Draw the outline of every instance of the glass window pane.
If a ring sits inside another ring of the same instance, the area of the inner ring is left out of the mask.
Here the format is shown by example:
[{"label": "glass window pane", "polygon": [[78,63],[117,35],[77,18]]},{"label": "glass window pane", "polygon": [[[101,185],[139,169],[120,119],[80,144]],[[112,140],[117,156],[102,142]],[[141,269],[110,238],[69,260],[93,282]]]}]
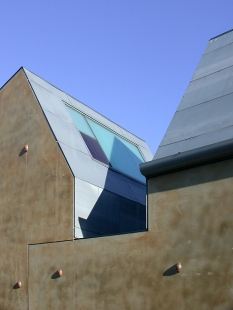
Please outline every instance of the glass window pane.
[{"label": "glass window pane", "polygon": [[80,113],[73,109],[68,106],[66,106],[74,122],[74,123],[78,130],[90,136],[91,137],[95,138],[92,131],[89,126],[84,116]]},{"label": "glass window pane", "polygon": [[139,168],[139,164],[144,161],[137,147],[120,137],[115,134],[104,127],[93,121],[87,118],[87,120],[90,126],[101,146],[111,164],[113,168],[121,172],[141,181],[145,183],[145,179],[140,172]]},{"label": "glass window pane", "polygon": [[110,164],[100,145],[98,141],[95,139],[84,133],[80,132],[87,146],[93,157],[94,158],[108,165],[110,165]]},{"label": "glass window pane", "polygon": [[140,181],[145,182],[145,177],[140,173],[139,164],[144,161],[137,147],[133,144],[124,139],[92,120],[87,118],[77,111],[67,106],[67,108],[73,120],[75,125],[80,132],[89,150],[94,158],[106,164],[111,166],[115,169]]}]

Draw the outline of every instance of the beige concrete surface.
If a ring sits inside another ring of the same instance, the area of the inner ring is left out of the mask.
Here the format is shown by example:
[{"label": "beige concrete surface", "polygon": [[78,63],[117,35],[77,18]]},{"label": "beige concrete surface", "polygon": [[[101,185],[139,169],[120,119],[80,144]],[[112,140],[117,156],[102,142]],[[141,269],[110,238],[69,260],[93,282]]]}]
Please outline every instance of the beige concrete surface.
[{"label": "beige concrete surface", "polygon": [[[28,244],[42,242],[73,239],[73,177],[65,160],[56,142],[39,105],[28,83],[22,68],[0,91],[0,165],[1,169],[0,180],[0,249],[1,253],[0,264],[1,275],[0,280],[0,310],[23,309],[28,309]],[[14,284],[18,281],[22,281],[21,289],[13,289]],[[29,144],[29,150],[27,154],[22,150],[25,144]]]},{"label": "beige concrete surface", "polygon": [[[35,245],[29,246],[30,309],[51,309],[52,305],[56,305],[56,309],[119,310],[124,309],[143,310],[152,309],[171,309],[178,310],[189,309],[228,310],[233,309],[233,210],[233,159],[221,162],[183,171],[149,180],[149,231],[147,232],[61,243]],[[60,267],[63,271],[64,278],[51,279],[51,274]],[[179,262],[183,265],[181,274],[174,273],[174,265]]]},{"label": "beige concrete surface", "polygon": [[[192,310],[233,310],[233,159],[218,162],[150,179],[148,182],[149,228],[148,232],[89,239],[73,240],[73,177],[52,134],[41,110],[30,88],[22,69],[4,86],[0,93],[0,143],[1,147],[0,158],[1,169],[0,182],[0,255],[0,309],[61,310],[69,309],[92,310],[151,310],[155,309]],[[174,265],[179,262],[183,265],[182,273],[177,274]],[[23,286],[19,289],[12,288],[17,281],[21,281]],[[21,151],[27,142],[29,146],[28,154]],[[57,269],[62,269],[63,273],[62,277],[57,277]]]}]

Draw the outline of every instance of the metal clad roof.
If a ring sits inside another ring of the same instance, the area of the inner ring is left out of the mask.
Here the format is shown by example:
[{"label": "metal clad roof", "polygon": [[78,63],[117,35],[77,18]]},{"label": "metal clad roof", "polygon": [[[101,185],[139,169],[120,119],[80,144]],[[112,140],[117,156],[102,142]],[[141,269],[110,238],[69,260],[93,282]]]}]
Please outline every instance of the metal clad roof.
[{"label": "metal clad roof", "polygon": [[233,125],[232,115],[233,107],[233,93],[229,96],[224,96],[207,102],[202,104],[193,106],[188,109],[184,109],[180,111],[176,112],[175,116],[172,121],[162,141],[161,146],[188,139],[221,129]]},{"label": "metal clad roof", "polygon": [[33,81],[30,80],[31,85],[43,110],[44,111],[45,110],[50,112],[58,117],[71,123],[73,123],[72,119],[65,106],[61,98],[55,95],[55,94],[41,86]]},{"label": "metal clad roof", "polygon": [[233,39],[233,30],[230,30],[230,31],[223,34],[210,39],[206,48],[205,53],[207,53],[212,52],[212,51],[222,47],[228,44],[232,43]]},{"label": "metal clad roof", "polygon": [[139,148],[145,159],[145,161],[150,161],[152,159],[152,155],[151,151],[147,148],[142,147],[144,146],[139,145]]},{"label": "metal clad roof", "polygon": [[197,79],[202,77],[224,69],[230,66],[232,66],[233,52],[233,44],[228,44],[221,48],[217,49],[210,53],[206,54],[203,55],[196,70],[192,79],[193,80]]},{"label": "metal clad roof", "polygon": [[232,90],[233,76],[233,66],[232,66],[214,73],[193,81],[190,83],[185,93],[177,110],[178,111],[189,108],[195,105],[199,105],[206,102],[226,95],[232,93],[233,89]]},{"label": "metal clad roof", "polygon": [[111,129],[117,133],[121,135],[122,134],[119,127],[114,123],[110,121],[109,120],[87,106],[76,100],[70,96],[68,96],[69,100],[68,104],[69,103],[74,107],[80,111],[104,125]]},{"label": "metal clad roof", "polygon": [[150,152],[147,145],[145,141],[139,138],[115,123],[110,121],[110,120],[79,101],[68,95],[69,103],[74,107],[88,116],[94,119],[98,122],[109,128],[115,132],[129,140],[138,145],[143,147],[149,151]]},{"label": "metal clad roof", "polygon": [[[94,119],[118,134],[127,139],[138,145],[143,155],[146,160],[151,160],[153,156],[148,147],[145,141],[139,138],[123,128],[89,107],[62,91],[52,85],[28,70],[24,68],[24,70],[37,97],[40,103],[43,110],[46,110],[69,122],[73,123],[69,114],[66,110],[64,102],[69,104],[88,116]],[[145,150],[145,154],[143,153]]]},{"label": "metal clad roof", "polygon": [[153,159],[157,159],[176,154],[180,152],[184,152],[216,143],[232,138],[233,114],[233,30],[209,41],[208,45],[205,52],[202,57],[190,83],[172,120],[156,153]]},{"label": "metal clad roof", "polygon": [[184,140],[179,141],[175,143],[161,146],[158,149],[156,153],[156,157],[157,159],[161,158],[191,150],[206,146],[208,144],[214,144],[216,140],[219,141],[224,141],[233,138],[233,126],[229,126],[231,127],[228,127],[211,132]]},{"label": "metal clad roof", "polygon": [[[110,169],[98,161],[92,159],[91,155],[83,139],[73,123],[73,121],[65,106],[66,102],[88,116],[94,119],[115,132],[140,145],[140,149],[146,159],[151,159],[151,153],[145,142],[109,120],[97,112],[70,96],[63,92],[26,69],[24,69],[27,76],[41,106],[53,132],[58,142],[75,177],[103,189],[108,190],[121,196],[134,201],[139,202],[145,201],[145,185],[129,179],[125,176]],[[140,190],[131,191],[134,186]]]},{"label": "metal clad roof", "polygon": [[31,72],[25,68],[24,69],[24,70],[27,76],[30,81],[34,81],[36,83],[49,91],[55,95],[59,97],[63,100],[67,101],[68,100],[67,95],[65,92],[63,92],[49,83],[44,80]]},{"label": "metal clad roof", "polygon": [[66,121],[49,112],[46,110],[44,110],[47,119],[51,127],[52,128],[58,142],[61,142],[71,147],[72,148],[84,153],[90,156],[90,153],[83,140],[79,132],[73,124]]}]

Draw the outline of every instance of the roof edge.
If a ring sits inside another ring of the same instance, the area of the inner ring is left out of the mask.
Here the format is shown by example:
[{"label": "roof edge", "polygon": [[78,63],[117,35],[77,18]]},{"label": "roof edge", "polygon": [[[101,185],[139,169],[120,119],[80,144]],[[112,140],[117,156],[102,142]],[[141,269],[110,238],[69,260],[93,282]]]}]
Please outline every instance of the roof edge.
[{"label": "roof edge", "polygon": [[233,31],[233,29],[229,30],[218,35],[209,39],[209,41],[210,41],[224,35],[228,33]]},{"label": "roof edge", "polygon": [[220,142],[188,151],[163,158],[140,164],[140,170],[143,175],[147,178],[155,177],[157,176],[175,172],[182,170],[215,162],[219,161],[233,157],[233,138],[225,141]]},{"label": "roof edge", "polygon": [[[84,103],[78,99],[69,94],[65,91],[62,90],[56,86],[46,80],[28,69],[25,67],[21,67],[24,71],[28,79],[31,79],[27,76],[27,72],[25,70],[29,71],[29,72],[45,82],[49,84],[53,87],[57,89],[59,91],[65,94],[75,100],[79,102],[96,113],[98,114],[112,123],[113,123],[138,139],[146,143],[147,142],[130,131],[118,124],[113,121],[99,112],[92,108],[88,105]],[[70,104],[71,106],[73,105],[71,104]]]},{"label": "roof edge", "polygon": [[22,66],[7,80],[1,87],[0,85],[0,91],[14,76],[21,70],[25,71],[24,70],[24,67]]}]

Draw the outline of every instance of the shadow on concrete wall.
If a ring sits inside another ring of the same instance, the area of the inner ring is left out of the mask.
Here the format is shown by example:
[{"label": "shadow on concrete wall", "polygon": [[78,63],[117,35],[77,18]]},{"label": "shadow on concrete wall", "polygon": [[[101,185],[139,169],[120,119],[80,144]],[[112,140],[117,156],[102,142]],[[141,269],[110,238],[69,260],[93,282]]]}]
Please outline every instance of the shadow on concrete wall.
[{"label": "shadow on concrete wall", "polygon": [[177,264],[176,264],[172,266],[167,269],[163,274],[163,276],[172,276],[178,274],[177,269]]}]

